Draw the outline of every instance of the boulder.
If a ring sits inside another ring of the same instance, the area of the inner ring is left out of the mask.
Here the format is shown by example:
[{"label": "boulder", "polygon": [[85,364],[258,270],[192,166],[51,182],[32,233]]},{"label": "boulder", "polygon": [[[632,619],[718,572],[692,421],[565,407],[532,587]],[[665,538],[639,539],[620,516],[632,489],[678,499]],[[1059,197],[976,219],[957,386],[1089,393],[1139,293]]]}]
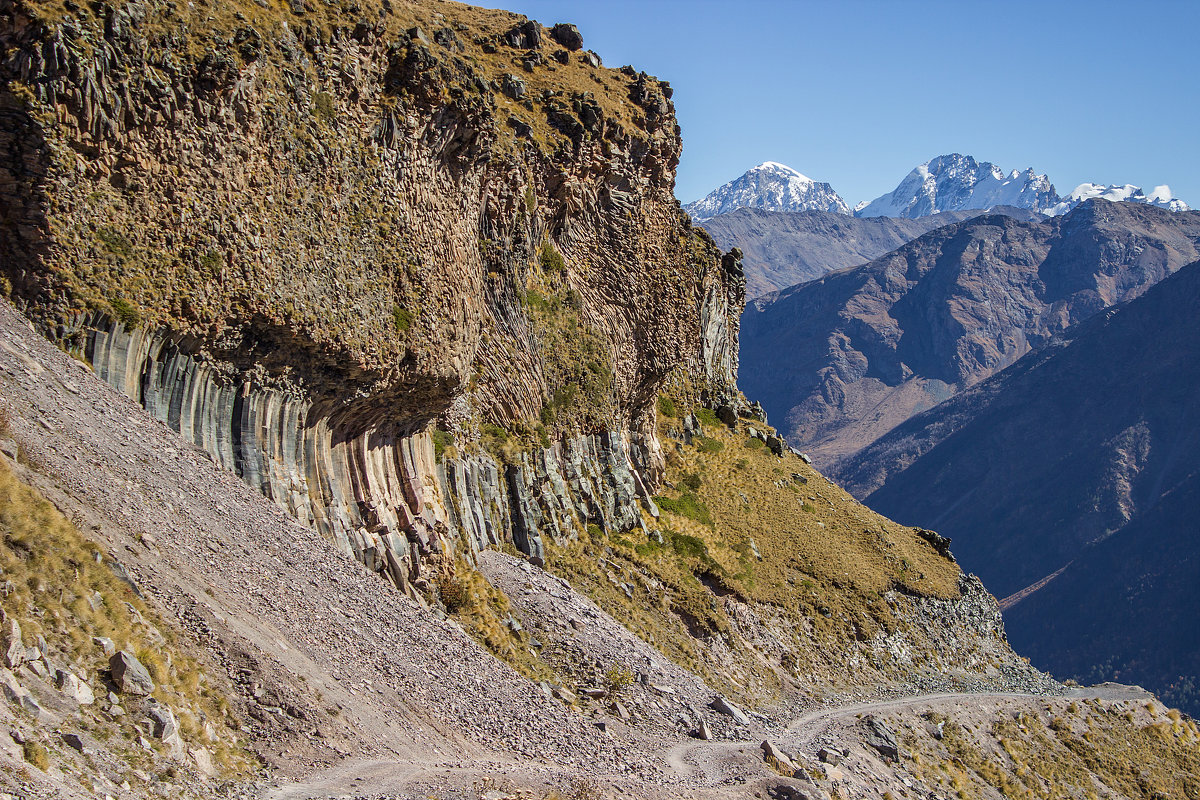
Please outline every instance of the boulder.
[{"label": "boulder", "polygon": [[749,719],[742,710],[722,696],[718,696],[710,703],[710,707],[718,712],[731,717],[740,725],[749,725]]},{"label": "boulder", "polygon": [[944,739],[944,721],[940,721],[935,724],[931,721],[926,721],[925,726],[926,732],[934,739],[940,741]]},{"label": "boulder", "polygon": [[9,618],[3,625],[3,635],[0,639],[0,650],[3,654],[4,666],[10,669],[16,669],[24,663],[26,656],[26,650],[22,642],[22,634],[19,624],[15,619]]},{"label": "boulder", "polygon": [[7,669],[0,668],[0,688],[8,701],[18,706],[35,717],[40,716],[42,710],[40,705],[30,692],[18,682],[15,675]]},{"label": "boulder", "polygon": [[575,24],[563,23],[558,23],[550,30],[550,35],[553,40],[565,48],[570,51],[577,51],[581,49],[583,45],[583,37]]},{"label": "boulder", "polygon": [[767,446],[774,455],[782,457],[785,451],[785,444],[778,436],[768,436],[766,440]]},{"label": "boulder", "polygon": [[442,28],[435,31],[433,38],[436,43],[449,50],[456,52],[463,52],[465,48],[461,41],[451,28]]},{"label": "boulder", "polygon": [[198,748],[193,750],[189,751],[199,773],[205,777],[211,777],[215,775],[216,771],[211,754],[206,748]]},{"label": "boulder", "polygon": [[151,706],[148,712],[148,716],[152,724],[152,732],[155,737],[160,739],[173,756],[180,757],[184,752],[184,744],[179,732],[178,722],[170,709],[160,704],[156,704]]},{"label": "boulder", "polygon": [[121,692],[126,694],[149,695],[154,691],[155,686],[149,672],[133,653],[126,650],[121,650],[113,655],[109,661],[113,681]]},{"label": "boulder", "polygon": [[536,21],[529,20],[516,26],[504,35],[504,41],[511,47],[527,50],[541,48],[541,27]]},{"label": "boulder", "polygon": [[413,40],[419,42],[427,47],[432,44],[428,36],[422,28],[418,27],[414,27],[407,30],[407,35]]},{"label": "boulder", "polygon": [[594,68],[599,68],[602,62],[599,56],[590,50],[583,53],[581,57],[584,62],[585,63]]},{"label": "boulder", "polygon": [[866,744],[873,748],[884,758],[894,761],[899,760],[900,752],[894,733],[883,723],[869,714],[863,721],[867,730],[865,738]]},{"label": "boulder", "polygon": [[843,761],[843,756],[841,752],[827,748],[821,748],[817,754],[818,759],[823,763],[833,766],[839,765]]},{"label": "boulder", "polygon": [[532,72],[534,68],[543,64],[544,60],[540,52],[535,50],[530,50],[522,58],[522,65],[526,72]]},{"label": "boulder", "polygon": [[927,542],[943,557],[952,562],[956,561],[949,550],[952,540],[933,531],[921,528],[914,528],[916,534]]},{"label": "boulder", "polygon": [[714,411],[719,420],[731,429],[735,429],[738,421],[738,416],[734,408],[728,405],[719,405]]},{"label": "boulder", "polygon": [[797,787],[785,784],[781,784],[767,788],[767,792],[769,797],[773,800],[810,800],[809,796]]},{"label": "boulder", "polygon": [[773,760],[779,771],[790,776],[794,776],[797,771],[797,767],[788,755],[768,740],[764,740],[760,746],[764,754],[764,759]]},{"label": "boulder", "polygon": [[94,692],[88,684],[73,673],[60,669],[56,671],[56,684],[63,693],[81,705],[92,705],[95,700]]},{"label": "boulder", "polygon": [[711,730],[706,720],[701,718],[695,733],[696,738],[706,741],[710,741],[714,738]]},{"label": "boulder", "polygon": [[504,95],[515,100],[520,100],[525,96],[527,89],[525,82],[520,78],[512,74],[505,74],[502,80],[501,89]]},{"label": "boulder", "polygon": [[61,737],[65,744],[75,750],[84,755],[90,755],[95,753],[95,746],[91,739],[81,734],[75,733],[64,733]]},{"label": "boulder", "polygon": [[105,637],[93,637],[92,641],[95,646],[100,647],[103,651],[105,656],[111,657],[116,651],[116,647],[115,643],[112,639]]}]

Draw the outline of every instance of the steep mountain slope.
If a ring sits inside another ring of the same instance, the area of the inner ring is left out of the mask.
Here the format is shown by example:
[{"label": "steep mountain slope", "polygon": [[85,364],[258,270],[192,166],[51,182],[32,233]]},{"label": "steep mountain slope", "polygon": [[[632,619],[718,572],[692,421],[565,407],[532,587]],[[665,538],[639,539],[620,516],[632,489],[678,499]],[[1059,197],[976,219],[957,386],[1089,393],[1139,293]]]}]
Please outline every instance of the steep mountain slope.
[{"label": "steep mountain slope", "polygon": [[[1106,307],[1131,298],[1200,255],[1200,213],[1173,213],[1153,206],[1092,200],[1065,216],[1032,224],[993,214],[930,232],[877,261],[757,299],[742,316],[741,386],[760,401],[791,442],[809,452],[820,467],[832,467],[905,420],[1008,366],[1033,348]],[[875,487],[858,481],[853,489],[863,494]]]},{"label": "steep mountain slope", "polygon": [[848,215],[850,211],[843,199],[826,183],[816,182],[788,166],[774,162],[766,162],[753,168],[734,180],[714,190],[708,196],[684,206],[684,210],[698,223],[741,208],[750,208],[772,211],[798,212],[812,210]]},{"label": "steep mountain slope", "polygon": [[932,526],[952,537],[960,559],[1002,595],[1015,593],[1065,567],[1065,571],[1012,606],[1015,640],[1065,676],[1122,678],[1165,692],[1178,680],[1193,686],[1200,674],[1200,653],[1192,621],[1200,608],[1190,587],[1200,576],[1194,517],[1197,479],[1200,474],[1200,425],[1195,403],[1200,394],[1200,336],[1193,325],[1200,308],[1200,262],[1181,269],[1138,298],[1082,324],[982,384],[905,423],[845,463],[841,473],[852,487],[883,483],[867,499],[873,507],[907,522]]},{"label": "steep mountain slope", "polygon": [[1139,504],[1132,519],[1100,542],[1083,550],[1061,575],[1005,612],[1010,638],[1034,663],[1059,675],[1089,682],[1114,680],[1147,686],[1169,704],[1195,715],[1200,714],[1200,640],[1195,623],[1200,611],[1195,590],[1200,574],[1195,510],[1200,502],[1200,476],[1195,471],[1183,478],[1176,468],[1171,483],[1156,500]]},{"label": "steep mountain slope", "polygon": [[[745,208],[715,216],[702,224],[722,250],[737,247],[743,252],[742,262],[746,280],[746,296],[752,298],[818,278],[830,272],[871,261],[936,228],[981,215],[982,211],[945,212],[911,219],[886,217],[858,218],[824,211],[776,212]],[[990,211],[1029,221],[1041,219],[1037,212],[1001,206]]]},{"label": "steep mountain slope", "polygon": [[[0,786],[23,797],[164,796],[611,797],[872,796],[913,786],[995,786],[995,766],[962,776],[921,773],[890,727],[929,738],[915,698],[870,706],[900,693],[963,705],[982,732],[1026,712],[1039,720],[1012,740],[1032,748],[1043,708],[1069,713],[1065,691],[1010,650],[995,599],[958,568],[941,537],[878,517],[790,452],[736,389],[738,325],[745,285],[736,252],[722,255],[671,196],[680,145],[667,84],[630,68],[603,70],[575,28],[447,2],[179,4],[154,0],[120,5],[26,2],[0,5],[1,284],[26,317],[0,302],[0,400],[16,476],[53,501],[155,612],[230,680],[185,682],[185,662],[160,664],[170,683],[230,703],[226,732],[166,723],[157,703],[132,704],[123,725],[141,751],[103,763],[63,725],[61,688],[47,680],[54,649],[8,626],[3,632],[3,727],[53,743],[54,762],[0,742]],[[1120,785],[1134,721],[1121,715],[1143,692],[1101,688],[1070,696],[1100,704],[1081,715],[1129,731],[1122,749],[1099,736],[1053,761],[1074,766],[1071,786]],[[27,575],[17,611],[93,648],[77,624],[105,600],[79,594],[74,569]],[[1162,778],[1195,770],[1197,729],[1183,725],[1140,747],[1141,783],[1172,798],[1192,789]],[[208,779],[194,751],[213,734],[260,757],[265,787]],[[102,696],[126,690],[125,661],[74,676]],[[806,710],[821,704],[839,723],[836,740],[815,736]],[[887,711],[892,723],[853,716],[868,706]]]},{"label": "steep mountain slope", "polygon": [[986,209],[1002,205],[1041,211],[1054,205],[1060,199],[1045,174],[1035,174],[1032,169],[1007,173],[990,162],[978,162],[972,157],[955,153],[937,157],[913,169],[894,190],[855,210],[855,215],[861,217],[877,217],[881,216],[913,218],[941,212],[971,209]]}]

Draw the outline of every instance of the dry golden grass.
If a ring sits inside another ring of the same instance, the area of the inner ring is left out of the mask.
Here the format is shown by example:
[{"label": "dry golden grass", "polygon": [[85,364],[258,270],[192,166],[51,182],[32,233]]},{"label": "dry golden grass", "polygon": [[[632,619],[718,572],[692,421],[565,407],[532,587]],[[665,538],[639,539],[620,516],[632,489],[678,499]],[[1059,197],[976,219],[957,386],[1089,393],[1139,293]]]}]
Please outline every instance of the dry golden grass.
[{"label": "dry golden grass", "polygon": [[[111,638],[119,649],[133,650],[150,672],[156,684],[155,697],[176,711],[188,741],[211,748],[217,763],[233,775],[248,771],[251,762],[230,731],[239,725],[229,714],[227,694],[230,690],[224,678],[208,675],[185,651],[175,631],[112,572],[103,553],[39,493],[21,483],[0,458],[0,573],[3,577],[2,607],[7,614],[18,620],[27,643],[41,634],[52,648],[64,654],[72,671],[97,675],[107,670],[107,657],[92,637]],[[216,742],[202,741],[200,714],[212,722],[219,732]],[[121,721],[105,721],[96,724],[113,728],[108,734],[137,735],[132,727],[122,727]]]},{"label": "dry golden grass", "polygon": [[[1146,715],[1135,721],[1128,718],[1128,705],[1098,701],[1072,713],[1061,700],[1048,705],[1046,714],[1022,712],[1015,717],[1005,714],[990,724],[974,730],[948,720],[940,745],[920,732],[905,739],[906,746],[914,749],[914,771],[925,783],[937,783],[965,797],[987,796],[998,790],[1004,797],[1038,799],[1107,796],[1193,799],[1200,796],[1200,739],[1192,722],[1174,729],[1168,720],[1144,724]],[[1073,725],[1063,721],[1070,715],[1077,719]]]},{"label": "dry golden grass", "polygon": [[[777,457],[750,435],[743,421],[735,432],[712,420],[703,424],[705,438],[669,458],[668,481],[678,486],[686,476],[698,476],[701,487],[693,493],[709,508],[714,524],[710,527],[676,514],[667,514],[671,528],[702,540],[721,569],[721,583],[745,597],[765,603],[791,605],[800,593],[837,602],[842,595],[848,610],[863,611],[883,592],[899,585],[916,594],[943,597],[956,596],[959,570],[910,530],[870,511],[793,454]],[[751,556],[750,540],[756,545],[762,559]],[[667,494],[675,499],[684,494],[678,489]],[[660,425],[660,433],[665,439],[667,425]]]},{"label": "dry golden grass", "polygon": [[[751,703],[767,702],[789,672],[795,676],[827,654],[840,652],[848,642],[903,625],[882,595],[896,586],[916,595],[957,597],[958,567],[940,556],[912,531],[872,513],[790,453],[780,459],[747,434],[744,422],[731,432],[709,413],[701,414],[705,435],[669,454],[667,480],[673,487],[660,498],[663,511],[660,520],[647,519],[648,526],[661,531],[662,544],[637,532],[606,536],[593,526],[574,543],[548,546],[547,563],[632,631],[720,689]],[[766,659],[740,640],[720,598],[732,595],[784,619],[792,640],[782,662]],[[659,434],[670,452],[676,442],[667,434],[684,404],[669,398],[660,404]],[[735,655],[732,663],[713,664],[700,640],[718,636]],[[624,584],[633,585],[633,599],[628,598]]]},{"label": "dry golden grass", "polygon": [[436,582],[440,598],[447,610],[469,635],[524,676],[535,681],[550,680],[555,677],[551,668],[531,650],[528,635],[511,629],[505,622],[513,615],[506,595],[494,587],[477,571],[463,560],[451,561],[440,563]]}]

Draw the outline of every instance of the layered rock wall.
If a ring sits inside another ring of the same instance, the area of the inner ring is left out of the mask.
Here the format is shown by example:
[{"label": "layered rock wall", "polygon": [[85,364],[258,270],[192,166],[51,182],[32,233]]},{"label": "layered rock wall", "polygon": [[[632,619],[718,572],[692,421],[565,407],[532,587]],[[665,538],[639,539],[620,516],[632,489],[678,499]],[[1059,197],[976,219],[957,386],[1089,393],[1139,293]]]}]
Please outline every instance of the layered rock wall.
[{"label": "layered rock wall", "polygon": [[302,523],[316,528],[370,569],[381,573],[402,589],[422,580],[422,566],[434,555],[461,555],[469,559],[482,548],[511,545],[534,558],[541,558],[546,540],[566,541],[575,538],[591,523],[609,533],[642,527],[643,511],[657,513],[640,473],[646,471],[647,442],[635,434],[615,430],[567,438],[551,447],[520,454],[507,464],[485,452],[438,460],[431,435],[425,431],[405,436],[374,429],[344,436],[302,396],[252,384],[230,368],[187,353],[167,337],[97,322],[80,328],[87,338],[86,354],[99,377],[142,404],[148,412],[265,494]]}]

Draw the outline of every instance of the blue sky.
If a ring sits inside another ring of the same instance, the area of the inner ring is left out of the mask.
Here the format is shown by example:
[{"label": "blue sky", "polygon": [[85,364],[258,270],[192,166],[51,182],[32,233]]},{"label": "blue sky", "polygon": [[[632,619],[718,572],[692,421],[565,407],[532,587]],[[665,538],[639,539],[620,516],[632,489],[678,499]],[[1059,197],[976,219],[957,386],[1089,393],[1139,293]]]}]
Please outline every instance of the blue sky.
[{"label": "blue sky", "polygon": [[1200,136],[1200,46],[1200,2],[1114,2],[1022,1],[903,2],[876,0],[820,2],[677,0],[493,0],[482,4],[517,11],[548,25],[561,21],[577,23],[586,43],[612,68],[628,63],[671,82],[684,141],[676,194],[687,203],[765,160],[781,161],[817,180],[828,181],[851,205],[892,190],[912,167],[942,153],[963,152],[1010,170],[1030,167],[1048,174],[1062,195],[1084,181],[1137,184],[1147,190],[1163,182],[1188,203],[1200,208],[1200,171],[1196,151]]}]

